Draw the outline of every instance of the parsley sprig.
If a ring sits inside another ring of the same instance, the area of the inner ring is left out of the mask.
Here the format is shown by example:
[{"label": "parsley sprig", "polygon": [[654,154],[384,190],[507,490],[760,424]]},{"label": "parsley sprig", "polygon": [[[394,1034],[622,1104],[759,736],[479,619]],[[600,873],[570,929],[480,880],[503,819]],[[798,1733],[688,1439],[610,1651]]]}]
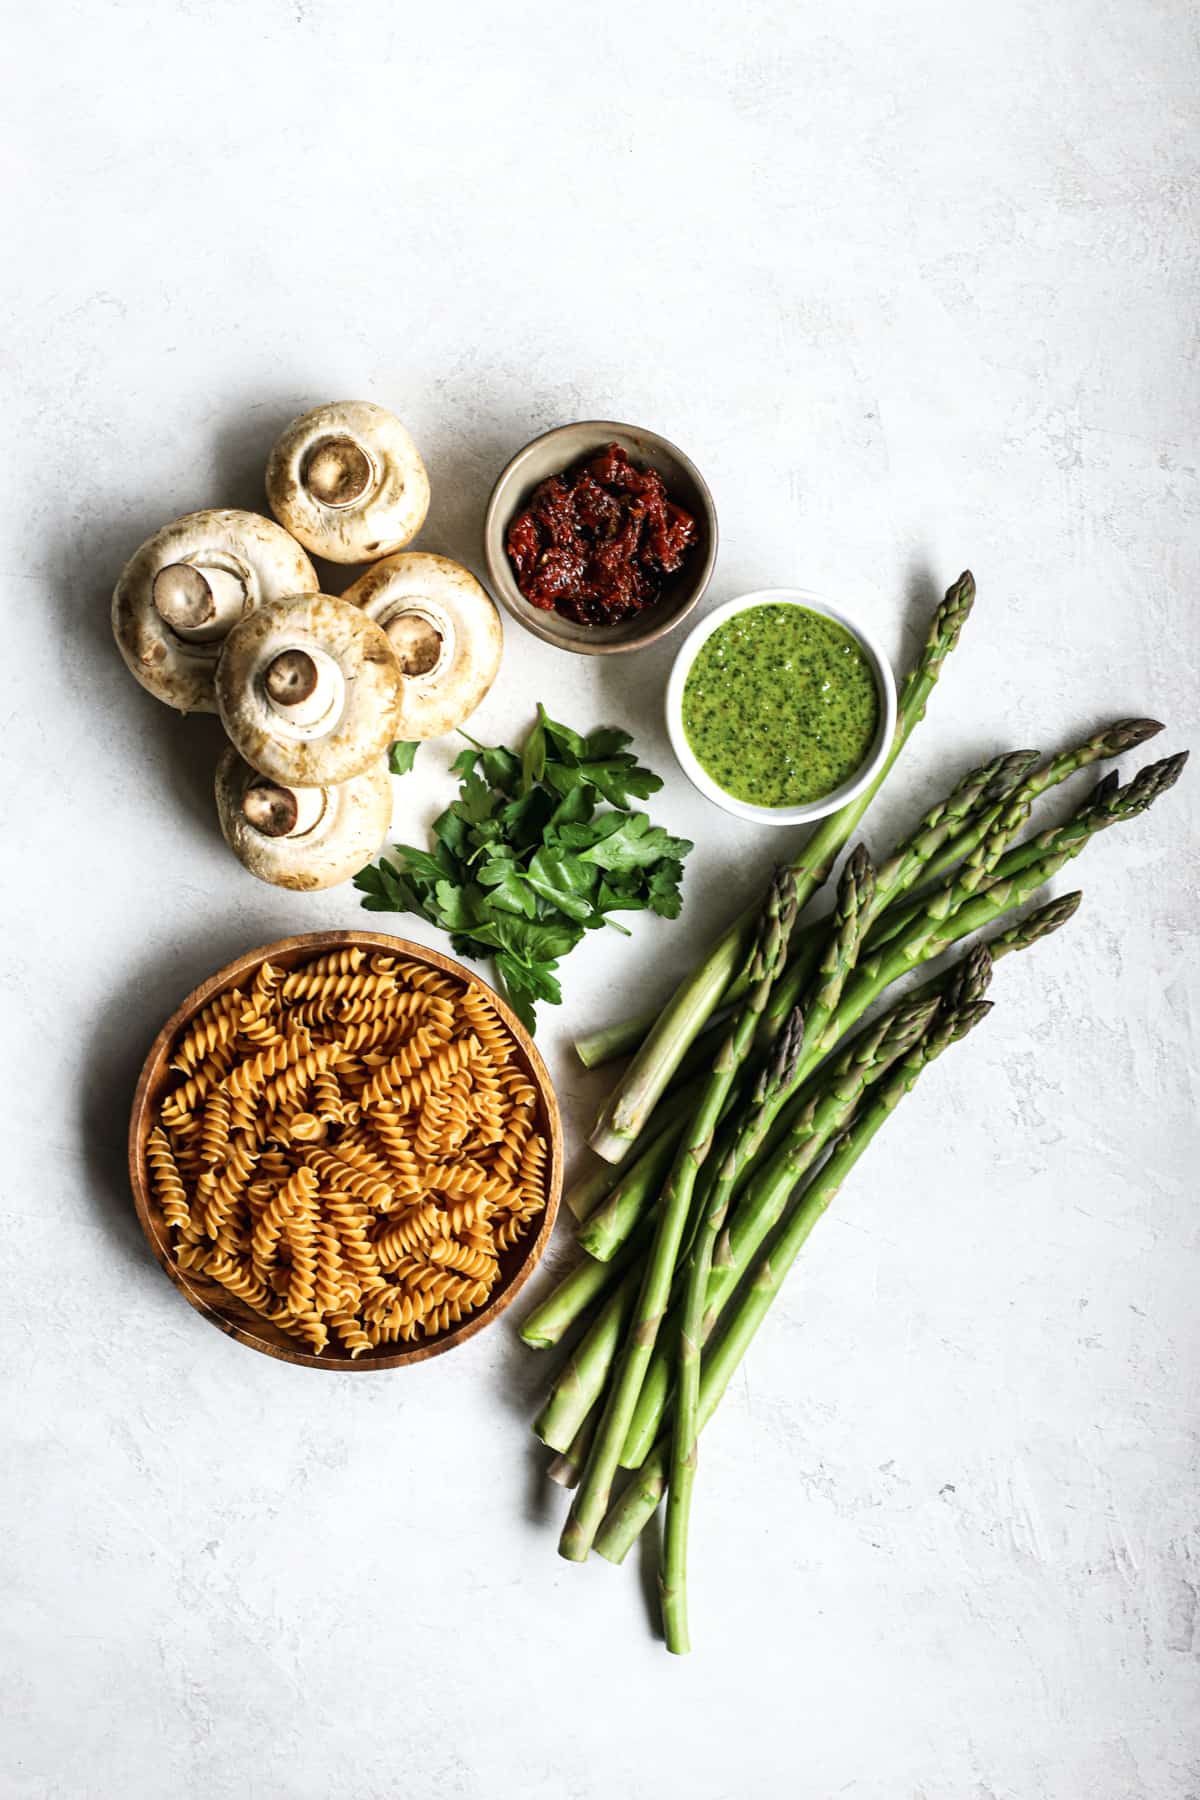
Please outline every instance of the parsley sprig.
[{"label": "parsley sprig", "polygon": [[691,841],[672,836],[629,802],[647,798],[662,786],[661,779],[636,761],[626,732],[603,727],[584,736],[550,718],[539,702],[538,715],[520,752],[471,740],[451,766],[460,779],[459,796],[434,823],[431,851],[402,844],[354,878],[365,908],[375,911],[411,911],[450,933],[455,953],[492,959],[508,1001],[532,1032],[536,1000],[562,1003],[557,967],[587,932],[608,924],[629,935],[612,914],[646,909],[673,919],[681,909],[680,881]]}]

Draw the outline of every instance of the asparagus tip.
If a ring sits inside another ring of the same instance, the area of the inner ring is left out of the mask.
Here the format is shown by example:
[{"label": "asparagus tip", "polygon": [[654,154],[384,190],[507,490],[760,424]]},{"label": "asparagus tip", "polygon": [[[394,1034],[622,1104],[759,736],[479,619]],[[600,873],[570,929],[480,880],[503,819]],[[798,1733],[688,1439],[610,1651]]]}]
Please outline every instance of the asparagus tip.
[{"label": "asparagus tip", "polygon": [[987,802],[993,804],[1008,797],[1019,785],[1041,759],[1042,751],[1025,749],[1009,752],[999,759],[992,778],[982,798]]},{"label": "asparagus tip", "polygon": [[942,1002],[943,1011],[947,1014],[960,1011],[981,1000],[989,985],[993,974],[993,957],[986,944],[980,943],[973,946],[952,971],[949,983]]},{"label": "asparagus tip", "polygon": [[860,841],[852,850],[847,861],[844,878],[852,875],[856,881],[862,880],[872,865],[870,855],[866,845]]},{"label": "asparagus tip", "polygon": [[1122,738],[1122,748],[1129,749],[1137,746],[1163,731],[1165,727],[1162,722],[1149,718],[1133,718],[1121,721],[1113,728],[1113,736]]},{"label": "asparagus tip", "polygon": [[1122,788],[1118,786],[1106,789],[1102,782],[1093,796],[1091,809],[1109,812],[1113,818],[1131,818],[1146,810],[1178,781],[1188,760],[1189,752],[1185,750],[1144,767]]}]

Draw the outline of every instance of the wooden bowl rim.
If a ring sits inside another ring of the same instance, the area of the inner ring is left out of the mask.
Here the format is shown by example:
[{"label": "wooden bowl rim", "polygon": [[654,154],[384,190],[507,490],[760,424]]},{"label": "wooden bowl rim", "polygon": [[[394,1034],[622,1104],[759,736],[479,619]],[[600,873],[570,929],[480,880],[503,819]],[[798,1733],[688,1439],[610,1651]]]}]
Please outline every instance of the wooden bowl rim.
[{"label": "wooden bowl rim", "polygon": [[[549,1073],[528,1031],[499,994],[487,982],[450,957],[411,940],[380,933],[349,929],[295,934],[246,952],[214,973],[186,996],[157,1034],[144,1061],[135,1090],[130,1119],[128,1150],[130,1180],[138,1221],[158,1263],[197,1312],[239,1343],[281,1361],[338,1372],[365,1372],[399,1368],[430,1359],[458,1346],[493,1322],[508,1308],[541,1261],[553,1229],[561,1196],[564,1160],[561,1114]],[[440,1336],[385,1356],[353,1359],[343,1354],[317,1356],[299,1347],[283,1346],[257,1334],[241,1317],[216,1305],[190,1282],[187,1271],[178,1268],[158,1233],[145,1161],[145,1146],[153,1121],[150,1117],[151,1097],[165,1070],[167,1055],[177,1036],[207,1002],[264,963],[305,952],[313,956],[351,946],[404,956],[478,988],[515,1038],[527,1062],[545,1113],[550,1152],[545,1213],[517,1268],[481,1310]]]}]

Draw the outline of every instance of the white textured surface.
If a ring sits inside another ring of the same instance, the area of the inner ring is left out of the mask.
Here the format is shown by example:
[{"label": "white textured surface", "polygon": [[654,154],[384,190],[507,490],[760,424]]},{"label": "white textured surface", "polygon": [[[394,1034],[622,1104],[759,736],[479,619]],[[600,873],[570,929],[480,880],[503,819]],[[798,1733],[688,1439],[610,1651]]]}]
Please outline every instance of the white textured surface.
[{"label": "white textured surface", "polygon": [[[305,902],[257,887],[227,859],[211,820],[212,726],[174,721],[129,682],[108,641],[107,596],[122,559],[162,520],[201,504],[258,504],[265,451],[287,417],[327,397],[367,396],[397,409],[428,456],[435,501],[421,545],[474,560],[485,493],[506,455],[546,424],[592,414],[650,423],[688,448],[712,481],[724,533],[714,597],[796,580],[858,605],[900,657],[931,590],[971,562],[980,606],[870,840],[982,751],[1021,742],[1056,744],[1107,716],[1153,711],[1176,749],[1196,717],[1196,38],[1186,1],[1021,0],[1004,6],[493,7],[315,0],[44,1],[9,20],[6,492],[30,496],[5,541],[6,1142],[1,1266],[8,1409],[0,1507],[4,1796],[324,1800],[328,1795],[731,1800],[1186,1800],[1200,1793],[1197,1719],[1195,945],[1195,780],[1077,864],[1088,900],[1069,932],[997,976],[995,1018],[908,1104],[816,1240],[704,1447],[694,1530],[694,1657],[675,1664],[647,1632],[638,1568],[566,1567],[553,1554],[558,1492],[541,1484],[525,1427],[543,1369],[504,1329],[413,1373],[336,1378],[272,1364],[220,1336],[184,1305],[144,1252],[123,1182],[124,1115],[144,1045],[175,999],[229,954],[284,932],[360,919],[348,890]],[[565,1024],[599,1023],[683,962],[782,846],[710,809],[673,778],[655,811],[697,838],[684,924],[593,942],[569,967],[565,1016],[543,1030],[569,1107],[582,1120],[597,1092],[565,1053]],[[513,629],[483,734],[516,732],[540,695],[573,721],[626,720],[653,764],[669,765],[657,709],[671,642],[635,659],[564,659]],[[403,796],[406,835],[437,802],[427,760]]]}]

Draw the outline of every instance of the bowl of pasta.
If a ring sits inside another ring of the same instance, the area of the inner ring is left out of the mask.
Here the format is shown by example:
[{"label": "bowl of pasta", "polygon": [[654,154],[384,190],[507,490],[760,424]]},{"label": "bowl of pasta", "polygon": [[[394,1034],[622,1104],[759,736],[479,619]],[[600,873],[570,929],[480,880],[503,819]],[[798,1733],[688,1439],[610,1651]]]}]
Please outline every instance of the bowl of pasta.
[{"label": "bowl of pasta", "polygon": [[290,937],[249,952],[213,975],[185,999],[155,1038],[137,1085],[130,1123],[129,1166],[138,1218],[157,1260],[195,1309],[242,1344],[285,1361],[340,1370],[395,1368],[445,1352],[478,1332],[505,1311],[538,1263],[551,1234],[562,1185],[562,1125],[549,1075],[525,1028],[492,988],[457,962],[411,941],[363,931],[332,931]]}]

